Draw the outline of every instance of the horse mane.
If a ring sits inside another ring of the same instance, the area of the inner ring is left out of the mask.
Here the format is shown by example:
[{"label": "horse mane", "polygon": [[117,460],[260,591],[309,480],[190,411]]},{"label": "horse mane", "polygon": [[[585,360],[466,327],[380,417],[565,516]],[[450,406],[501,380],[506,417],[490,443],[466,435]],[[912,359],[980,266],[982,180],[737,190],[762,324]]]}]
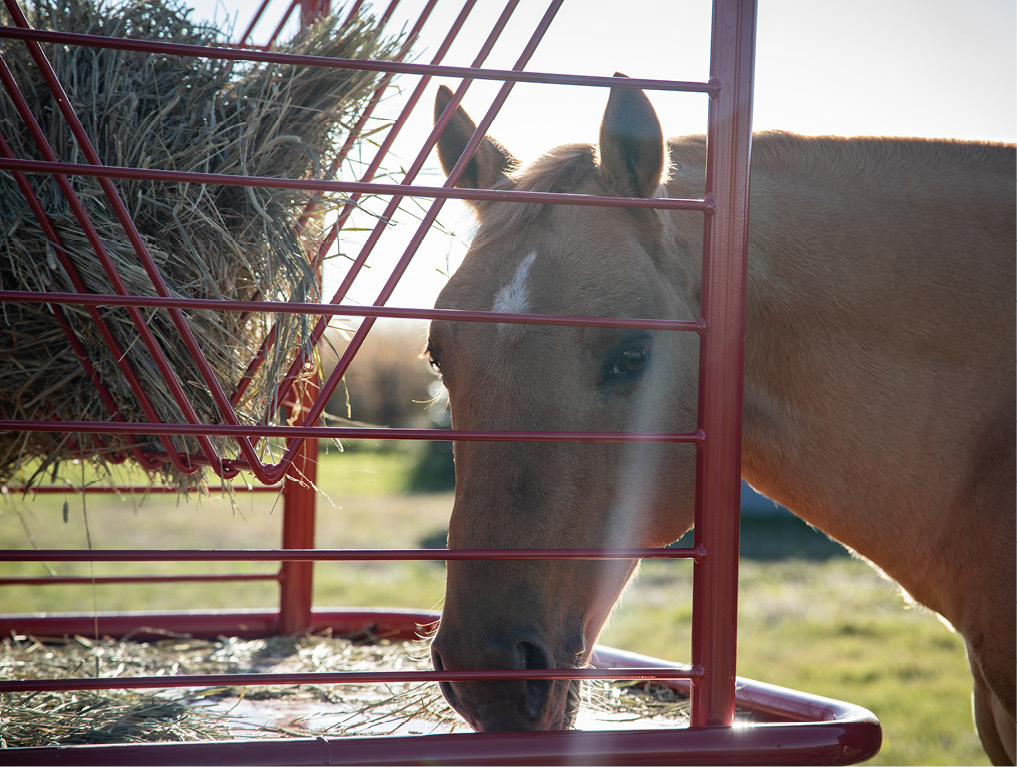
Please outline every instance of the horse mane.
[{"label": "horse mane", "polygon": [[753,168],[779,168],[805,175],[830,173],[845,179],[875,170],[884,175],[925,173],[940,173],[941,169],[953,166],[960,172],[972,167],[972,163],[989,167],[998,167],[1013,157],[1013,145],[990,142],[922,138],[890,137],[805,136],[781,131],[766,131],[755,135],[753,141]]},{"label": "horse mane", "polygon": [[[954,167],[960,172],[974,163],[996,169],[1012,167],[1014,161],[1013,144],[936,139],[821,136],[805,136],[779,131],[768,131],[755,134],[753,144],[753,170],[763,175],[768,171],[810,178],[836,178],[842,180],[869,174],[875,168],[883,178],[941,172],[943,168]],[[531,164],[514,171],[494,184],[491,189],[534,192],[606,194],[608,190],[588,182],[596,177],[598,154],[595,145],[576,143],[561,146],[547,152]],[[472,241],[475,248],[534,228],[547,226],[548,203],[476,201],[474,205],[482,224]],[[706,137],[697,135],[671,138],[668,142],[670,180],[682,187],[679,196],[689,193],[685,186],[699,187],[706,156]]]},{"label": "horse mane", "polygon": [[[550,150],[531,164],[514,172],[495,183],[491,189],[531,192],[574,193],[596,172],[596,148],[589,144],[569,144]],[[510,233],[524,231],[530,227],[542,225],[548,206],[544,203],[529,203],[479,201],[474,204],[483,224],[472,242],[475,247],[486,242],[500,239]]]}]

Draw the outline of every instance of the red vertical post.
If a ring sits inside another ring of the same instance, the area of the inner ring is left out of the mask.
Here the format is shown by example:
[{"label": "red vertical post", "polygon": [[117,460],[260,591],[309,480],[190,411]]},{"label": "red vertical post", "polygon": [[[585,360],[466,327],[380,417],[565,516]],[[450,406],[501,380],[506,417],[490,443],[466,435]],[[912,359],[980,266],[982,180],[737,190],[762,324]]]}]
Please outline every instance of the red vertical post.
[{"label": "red vertical post", "polygon": [[[315,547],[316,496],[318,440],[309,438],[298,441],[298,447],[287,470],[282,492],[283,500],[282,549],[311,549]],[[282,562],[279,573],[280,599],[278,634],[286,635],[308,631],[312,625],[313,585],[313,562]],[[291,423],[304,425],[307,413],[314,403],[320,388],[320,377],[312,362],[307,362],[304,373],[311,373],[291,389],[283,405]],[[306,27],[330,12],[330,0],[299,0],[301,26]],[[314,267],[320,291],[322,277],[320,262]],[[309,260],[316,251],[313,246],[308,249]],[[309,230],[316,230],[320,222],[309,225]],[[308,218],[315,218],[313,212],[309,212]],[[294,440],[288,440],[288,447],[292,446]]]},{"label": "red vertical post", "polygon": [[[283,500],[282,549],[310,549],[315,547],[315,515],[318,439],[308,438],[302,441],[287,472],[282,492]],[[313,594],[313,561],[301,562],[282,562],[279,573],[280,589],[279,634],[284,635],[299,633],[310,629]],[[294,387],[291,391],[295,401],[287,408],[291,419],[299,423],[303,423],[303,416],[313,403],[318,392],[319,380],[316,375]]]},{"label": "red vertical post", "polygon": [[709,107],[706,195],[715,205],[705,221],[702,317],[707,327],[700,345],[699,427],[705,435],[697,456],[696,541],[706,552],[694,568],[692,661],[705,671],[692,690],[692,726],[729,725],[734,717],[741,447],[742,381],[744,357],[747,236],[752,93],[756,0],[716,0],[714,7],[710,79],[718,86]]}]

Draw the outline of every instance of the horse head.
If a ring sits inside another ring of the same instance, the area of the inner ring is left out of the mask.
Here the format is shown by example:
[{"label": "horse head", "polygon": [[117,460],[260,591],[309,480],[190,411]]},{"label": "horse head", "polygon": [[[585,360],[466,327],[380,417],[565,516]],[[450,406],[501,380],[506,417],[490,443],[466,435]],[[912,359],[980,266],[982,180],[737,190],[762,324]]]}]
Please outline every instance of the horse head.
[{"label": "horse head", "polygon": [[[427,354],[447,387],[454,429],[585,432],[686,432],[695,430],[698,347],[694,334],[671,331],[437,320],[430,327]],[[667,546],[693,526],[695,448],[678,444],[457,441],[455,445],[456,489],[447,545],[454,549],[565,549]],[[438,308],[534,314],[693,320],[699,313],[699,279],[676,236],[671,214],[637,207],[612,208],[513,202],[473,202],[479,226],[464,261],[438,297]],[[611,609],[637,567],[635,560],[550,560],[449,561],[445,604],[431,654],[438,670],[577,668],[586,664]],[[633,198],[659,196],[667,167],[667,150],[655,111],[641,90],[612,88],[597,146],[575,144],[552,150],[524,171],[504,146],[486,136],[458,181],[463,187],[561,192]],[[565,729],[573,724],[578,704],[578,682],[530,680],[443,683],[448,702],[477,730]],[[438,141],[439,158],[448,174],[477,127],[459,107]],[[443,87],[436,102],[436,118],[444,112],[452,93]]]}]

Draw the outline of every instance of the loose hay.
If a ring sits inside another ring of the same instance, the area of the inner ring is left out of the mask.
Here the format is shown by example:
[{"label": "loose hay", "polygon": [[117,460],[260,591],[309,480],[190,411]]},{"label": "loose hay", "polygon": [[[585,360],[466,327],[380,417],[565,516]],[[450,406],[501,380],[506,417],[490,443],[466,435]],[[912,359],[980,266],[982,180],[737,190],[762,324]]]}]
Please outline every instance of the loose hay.
[{"label": "loose hay", "polygon": [[[332,162],[379,80],[377,72],[247,63],[56,45],[43,47],[103,163],[120,166],[278,177],[319,177]],[[296,191],[116,179],[116,187],[174,297],[320,301],[317,282],[303,250],[321,218],[297,225],[309,195]],[[3,304],[0,326],[0,419],[104,421],[112,417],[47,304]],[[75,292],[74,284],[57,257],[61,248],[79,271],[89,293],[116,293],[54,177],[27,175],[59,238],[58,247],[49,242],[11,173],[0,173],[0,289]],[[243,423],[262,422],[280,376],[307,340],[312,317],[185,311],[186,320],[227,396],[233,391],[275,321],[279,339],[237,409]],[[189,10],[176,0],[146,0],[116,4],[95,0],[36,0],[27,4],[31,25],[44,29],[205,45],[225,45],[226,32],[189,21]],[[124,453],[124,438],[80,436],[8,432],[0,434],[0,482],[31,463],[29,474],[41,475],[52,463],[93,452],[100,462]],[[373,18],[362,12],[344,27],[345,9],[339,9],[277,50],[333,57],[386,59],[396,57],[397,39],[383,37]],[[68,177],[130,294],[152,296],[157,293],[95,178]],[[60,161],[85,162],[25,44],[7,40],[2,55]],[[98,308],[162,422],[185,420],[125,308]],[[85,307],[66,306],[62,311],[125,421],[149,421]],[[167,310],[143,309],[144,316],[202,422],[223,421]],[[5,90],[0,95],[0,130],[17,158],[44,159]],[[195,440],[174,437],[173,444],[184,454],[198,451]],[[343,201],[326,197],[319,202],[322,212]],[[146,447],[160,447],[153,438],[138,438]],[[220,452],[228,447],[225,440],[215,440]],[[0,23],[13,23],[0,11]]]},{"label": "loose hay", "polygon": [[[374,685],[319,685],[151,691],[112,690],[51,693],[16,693],[0,695],[0,746],[12,747],[121,742],[219,740],[237,737],[288,737],[415,734],[469,730],[430,683]],[[356,670],[429,670],[427,642],[379,642],[367,645],[340,638],[319,635],[255,640],[222,639],[216,642],[178,638],[146,643],[78,638],[63,643],[44,643],[27,637],[9,638],[0,643],[0,677],[21,679],[87,676],[126,677],[137,675],[272,672],[277,673]],[[588,697],[578,723],[582,729],[628,726],[687,726],[688,699],[662,685],[599,682],[585,685]]]}]

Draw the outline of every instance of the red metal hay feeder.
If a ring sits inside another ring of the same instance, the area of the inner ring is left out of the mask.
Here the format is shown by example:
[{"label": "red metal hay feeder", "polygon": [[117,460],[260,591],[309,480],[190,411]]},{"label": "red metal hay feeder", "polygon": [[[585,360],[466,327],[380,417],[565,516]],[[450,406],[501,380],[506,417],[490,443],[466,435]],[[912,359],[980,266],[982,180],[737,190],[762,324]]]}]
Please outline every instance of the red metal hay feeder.
[{"label": "red metal hay feeder", "polygon": [[[348,672],[319,676],[319,682],[433,681],[501,677],[657,679],[690,692],[692,727],[670,730],[481,734],[39,748],[0,751],[0,762],[35,763],[381,764],[416,762],[465,763],[850,763],[871,757],[880,747],[880,725],[870,713],[852,705],[743,680],[735,677],[735,640],[742,350],[755,3],[751,0],[715,0],[711,68],[707,83],[629,79],[629,86],[705,93],[710,98],[708,187],[703,200],[656,200],[652,205],[698,211],[707,216],[702,316],[698,321],[662,323],[669,329],[701,335],[699,428],[692,434],[469,433],[425,430],[355,430],[355,436],[387,439],[612,440],[692,442],[698,449],[696,541],[688,550],[498,552],[502,557],[623,557],[690,558],[695,561],[692,663],[684,667],[601,647],[597,656],[599,669],[499,672]],[[467,2],[429,64],[326,60],[300,63],[410,74],[419,78],[361,182],[264,179],[103,166],[86,150],[84,163],[22,159],[0,153],[0,168],[21,181],[30,173],[97,176],[115,207],[117,178],[139,178],[244,185],[281,185],[343,193],[392,195],[391,212],[405,195],[433,200],[373,307],[343,305],[348,290],[380,236],[381,226],[368,240],[330,303],[315,305],[172,298],[158,287],[158,271],[140,247],[139,259],[152,269],[158,296],[0,293],[2,301],[159,308],[171,312],[188,306],[220,311],[303,312],[320,318],[313,338],[316,342],[333,314],[366,318],[333,373],[320,387],[294,387],[305,359],[296,351],[289,373],[280,381],[277,402],[288,403],[301,425],[254,428],[241,425],[232,409],[238,395],[212,391],[222,413],[222,423],[26,422],[6,421],[0,428],[90,434],[219,435],[236,440],[236,457],[218,455],[205,438],[200,455],[135,453],[143,467],[171,460],[183,471],[204,463],[227,479],[246,469],[265,485],[284,482],[285,515],[282,547],[274,550],[132,551],[5,551],[3,559],[26,561],[279,561],[279,579],[281,607],[276,611],[164,613],[60,616],[0,616],[2,631],[37,635],[90,634],[144,638],[139,628],[204,636],[262,636],[328,628],[348,635],[373,624],[382,632],[410,638],[438,615],[396,610],[328,611],[312,607],[311,582],[313,561],[477,558],[493,556],[490,551],[346,551],[313,548],[315,491],[288,477],[313,479],[318,437],[352,437],[348,429],[312,426],[377,317],[401,317],[492,321],[486,314],[395,309],[385,306],[445,199],[490,196],[491,192],[414,185],[438,134],[433,132],[399,184],[372,183],[379,164],[433,76],[465,78],[456,93],[457,102],[475,78],[503,83],[465,156],[477,145],[516,81],[596,86],[619,85],[613,78],[525,72],[524,68],[562,2],[553,1],[510,71],[479,69],[517,3],[510,1],[471,69],[440,63],[475,2]],[[140,42],[30,30],[15,0],[4,0],[16,26],[0,29],[8,45],[32,45],[44,69],[46,44],[85,45],[291,64],[294,57],[251,48],[201,49],[160,41]],[[238,683],[237,677],[159,677],[155,678],[0,681],[0,692],[121,686],[180,687]],[[278,463],[262,463],[252,449],[252,438],[286,437],[289,448]],[[548,324],[618,324],[622,321],[586,318],[515,317]],[[543,194],[539,201],[607,205],[611,201]],[[732,723],[736,703],[764,720],[743,726]],[[330,248],[349,210],[323,237],[314,260]],[[0,580],[0,585],[68,582],[68,578]],[[280,684],[282,674],[261,674],[245,683]],[[421,12],[414,32],[426,22],[438,0],[430,0]],[[534,193],[500,194],[501,198],[536,201]],[[312,18],[318,9],[308,0],[300,5],[305,18]],[[118,583],[173,577],[111,578]],[[370,108],[377,102],[391,78],[387,76]],[[18,86],[3,80],[13,99]],[[383,18],[387,18],[399,0],[391,1]],[[73,127],[73,110],[64,114]]]}]

